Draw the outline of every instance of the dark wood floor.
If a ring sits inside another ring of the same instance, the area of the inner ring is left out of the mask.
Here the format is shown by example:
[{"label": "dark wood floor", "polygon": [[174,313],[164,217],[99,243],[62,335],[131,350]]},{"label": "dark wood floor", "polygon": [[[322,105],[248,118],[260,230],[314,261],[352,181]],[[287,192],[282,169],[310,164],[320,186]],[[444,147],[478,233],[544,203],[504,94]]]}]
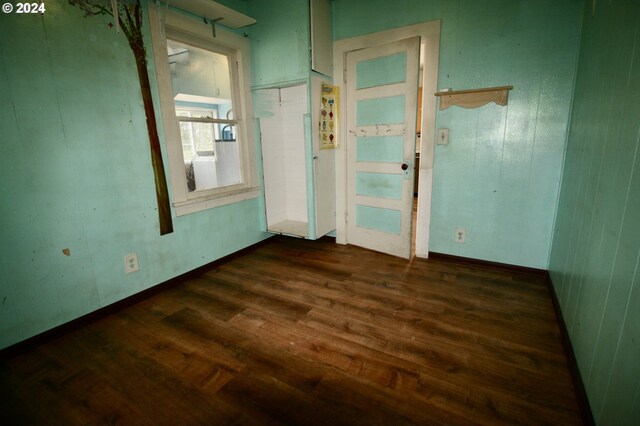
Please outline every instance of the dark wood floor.
[{"label": "dark wood floor", "polygon": [[411,262],[349,246],[279,237],[255,251],[140,303],[5,362],[0,369],[2,406],[0,424],[323,424],[580,424],[580,417],[548,291],[542,278],[438,261],[416,259]]}]

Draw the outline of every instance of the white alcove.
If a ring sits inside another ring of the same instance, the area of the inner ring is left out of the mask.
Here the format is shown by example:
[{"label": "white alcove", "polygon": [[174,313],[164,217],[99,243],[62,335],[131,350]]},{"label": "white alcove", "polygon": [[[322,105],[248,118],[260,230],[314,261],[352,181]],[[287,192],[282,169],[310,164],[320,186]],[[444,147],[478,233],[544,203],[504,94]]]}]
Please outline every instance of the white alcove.
[{"label": "white alcove", "polygon": [[255,92],[259,110],[256,115],[259,119],[261,135],[267,221],[267,231],[303,237],[309,237],[308,193],[306,163],[307,154],[306,149],[309,132],[307,128],[309,121],[307,84],[259,90]]}]

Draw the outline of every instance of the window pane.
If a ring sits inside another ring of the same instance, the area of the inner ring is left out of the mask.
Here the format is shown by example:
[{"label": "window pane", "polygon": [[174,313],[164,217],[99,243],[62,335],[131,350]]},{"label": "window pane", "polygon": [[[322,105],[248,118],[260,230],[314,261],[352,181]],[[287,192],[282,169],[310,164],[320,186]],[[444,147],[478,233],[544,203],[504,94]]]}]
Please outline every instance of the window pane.
[{"label": "window pane", "polygon": [[222,139],[216,142],[217,168],[218,186],[225,186],[242,183],[240,155],[237,137],[237,130],[235,125],[225,125],[222,129]]},{"label": "window pane", "polygon": [[[200,123],[180,122],[180,131],[181,135],[183,156],[185,163],[189,163],[200,153],[203,155],[212,155],[209,153],[214,152],[215,148],[213,143],[214,139],[219,139],[219,131],[217,125],[204,127],[202,126],[194,127],[194,124]],[[176,108],[176,117],[185,117],[208,118],[210,119],[217,118],[217,112],[212,110],[189,108],[181,108]]]},{"label": "window pane", "polygon": [[[166,40],[172,77],[174,101],[177,117],[184,117],[233,120],[232,90],[229,66],[229,57],[225,54],[207,50],[172,40]],[[217,188],[242,183],[242,172],[237,136],[237,124],[220,122],[194,122],[180,121],[180,129],[183,157],[187,182],[188,192]]]},{"label": "window pane", "polygon": [[220,123],[185,123],[181,124],[190,126],[197,153],[190,160],[186,160],[188,154],[185,151],[185,170],[187,174],[187,185],[189,191],[202,190],[238,184],[242,182],[238,141],[235,137],[236,130],[234,125],[225,125],[221,133],[227,137],[211,141],[210,136],[213,132],[213,127]]}]

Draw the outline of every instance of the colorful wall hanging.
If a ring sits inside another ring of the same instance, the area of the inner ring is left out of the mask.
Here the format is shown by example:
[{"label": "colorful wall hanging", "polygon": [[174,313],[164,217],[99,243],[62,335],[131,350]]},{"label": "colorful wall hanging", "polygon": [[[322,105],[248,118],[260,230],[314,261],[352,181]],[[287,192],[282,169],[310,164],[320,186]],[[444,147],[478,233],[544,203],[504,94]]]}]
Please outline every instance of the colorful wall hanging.
[{"label": "colorful wall hanging", "polygon": [[338,87],[323,83],[321,89],[321,105],[319,125],[320,143],[320,149],[334,149],[338,146],[337,139],[337,128],[339,105],[339,89]]}]

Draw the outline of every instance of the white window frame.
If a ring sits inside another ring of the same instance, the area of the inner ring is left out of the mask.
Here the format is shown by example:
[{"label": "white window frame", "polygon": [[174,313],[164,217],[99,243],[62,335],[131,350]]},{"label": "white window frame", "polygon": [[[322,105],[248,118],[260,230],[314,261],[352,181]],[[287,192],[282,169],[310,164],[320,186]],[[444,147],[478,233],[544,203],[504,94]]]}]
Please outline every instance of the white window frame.
[{"label": "white window frame", "polygon": [[[255,132],[253,126],[253,116],[250,86],[250,55],[249,40],[216,26],[214,39],[212,27],[204,22],[149,3],[149,13],[153,55],[158,83],[162,122],[164,131],[174,209],[177,216],[188,214],[261,196],[257,173]],[[228,49],[232,52],[230,56],[231,80],[233,97],[234,119],[240,121],[236,128],[239,143],[242,183],[234,185],[199,191],[188,192],[182,150],[182,145],[178,120],[176,116],[166,42],[167,34],[174,39],[205,49],[212,44]]]}]

